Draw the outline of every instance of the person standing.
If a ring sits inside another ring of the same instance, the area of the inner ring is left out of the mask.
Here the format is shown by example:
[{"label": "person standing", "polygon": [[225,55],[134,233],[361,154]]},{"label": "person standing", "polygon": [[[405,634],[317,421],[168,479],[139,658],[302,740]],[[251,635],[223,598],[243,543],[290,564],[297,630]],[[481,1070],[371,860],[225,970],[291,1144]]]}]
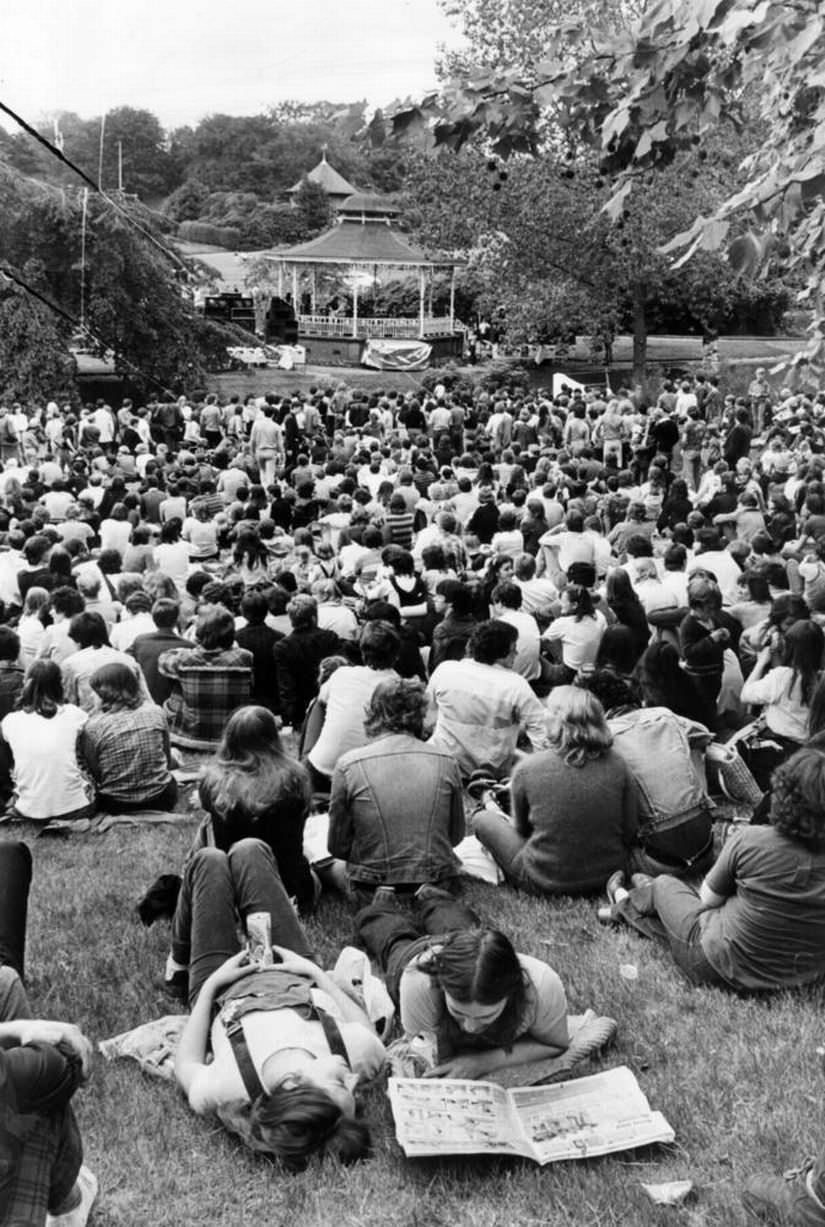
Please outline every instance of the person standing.
[{"label": "person standing", "polygon": [[273,407],[266,404],[253,424],[250,436],[250,445],[253,458],[258,467],[261,485],[266,489],[274,483],[278,463],[283,455],[284,445],[284,434],[279,424],[275,421]]}]

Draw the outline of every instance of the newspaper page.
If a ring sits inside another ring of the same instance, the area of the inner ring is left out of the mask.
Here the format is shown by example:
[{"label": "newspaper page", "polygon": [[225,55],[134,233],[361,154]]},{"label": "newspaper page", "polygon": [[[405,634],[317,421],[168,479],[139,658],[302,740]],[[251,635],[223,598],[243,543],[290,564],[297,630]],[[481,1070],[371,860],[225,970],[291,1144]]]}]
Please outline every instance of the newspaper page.
[{"label": "newspaper page", "polygon": [[495,1084],[469,1080],[391,1078],[388,1087],[398,1141],[407,1157],[472,1154],[476,1153],[531,1156],[531,1149],[525,1143],[507,1091]]},{"label": "newspaper page", "polygon": [[540,1164],[595,1156],[659,1142],[672,1142],[675,1135],[662,1114],[651,1109],[632,1072],[625,1066],[594,1075],[546,1087],[513,1089],[510,1093],[530,1155]]},{"label": "newspaper page", "polygon": [[652,1111],[633,1074],[624,1066],[592,1076],[549,1086],[507,1090],[491,1083],[444,1079],[389,1079],[389,1093],[399,1142],[408,1157],[479,1153],[524,1156],[540,1164],[589,1157],[675,1139],[673,1131],[660,1112]]}]

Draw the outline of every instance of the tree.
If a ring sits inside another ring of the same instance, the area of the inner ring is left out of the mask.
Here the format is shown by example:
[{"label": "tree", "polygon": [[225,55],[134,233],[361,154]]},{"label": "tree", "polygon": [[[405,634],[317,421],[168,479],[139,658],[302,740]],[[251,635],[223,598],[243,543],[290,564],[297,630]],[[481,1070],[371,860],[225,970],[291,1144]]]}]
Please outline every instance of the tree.
[{"label": "tree", "polygon": [[[593,149],[601,172],[613,181],[605,213],[614,222],[627,209],[634,188],[692,146],[701,149],[724,121],[742,127],[749,109],[762,125],[761,141],[742,163],[736,185],[661,249],[666,255],[682,250],[682,263],[698,252],[726,250],[733,269],[750,272],[779,257],[786,272],[805,279],[804,299],[813,307],[812,339],[805,359],[820,366],[825,356],[825,181],[825,18],[819,0],[654,0],[624,32],[576,21],[562,23],[554,30],[554,54],[527,67],[504,65],[450,82],[441,92],[393,116],[395,133],[413,132],[456,150],[481,133],[500,156],[539,149],[543,109],[549,107],[572,147]],[[748,228],[739,233],[733,224],[742,218]]]},{"label": "tree", "polygon": [[209,189],[196,178],[188,179],[171,194],[164,203],[163,210],[164,214],[174,221],[179,222],[196,220],[204,215],[210,195]]},{"label": "tree", "polygon": [[686,308],[680,314],[680,325],[712,333],[711,320],[727,319],[749,293],[745,281],[735,278],[719,257],[708,255],[701,270],[687,269],[674,274],[657,248],[691,221],[696,208],[713,198],[729,173],[720,155],[703,162],[692,148],[660,176],[651,172],[644,196],[639,194],[614,226],[602,210],[610,189],[592,154],[562,160],[552,150],[534,158],[515,156],[507,165],[483,153],[472,141],[455,154],[445,149],[411,158],[402,218],[425,245],[463,251],[469,260],[458,284],[476,297],[476,309],[484,313],[503,307],[510,341],[562,342],[577,332],[591,335],[608,349],[617,330],[634,332],[636,376],[643,378],[649,321],[665,319],[664,303],[672,303],[678,295],[702,308],[696,316]]},{"label": "tree", "polygon": [[[84,319],[94,347],[113,357],[116,367],[151,386],[171,389],[203,377],[206,370],[222,364],[226,346],[237,342],[238,334],[204,320],[194,309],[190,292],[198,277],[194,267],[164,254],[162,240],[151,243],[152,214],[136,205],[129,206],[139,230],[104,197],[92,194],[88,201],[84,266]],[[81,316],[81,208],[79,192],[68,193],[24,178],[0,163],[0,203],[5,221],[0,236],[0,264],[34,292],[22,297],[23,288],[5,290],[0,325],[8,331],[1,349],[4,384],[20,388],[46,387],[50,396],[64,386],[73,363],[68,348],[73,323]],[[35,293],[55,306],[36,305]]]},{"label": "tree", "polygon": [[329,225],[331,218],[331,212],[329,198],[321,185],[313,182],[305,174],[301,180],[298,190],[295,196],[295,206],[302,218],[307,231],[314,234],[323,230]]},{"label": "tree", "polygon": [[[0,276],[0,397],[5,403],[16,400],[23,402],[40,401],[57,397],[63,400],[73,392],[77,367],[68,349],[70,325],[9,280]],[[29,284],[43,284],[42,269],[30,261],[22,272]]]}]

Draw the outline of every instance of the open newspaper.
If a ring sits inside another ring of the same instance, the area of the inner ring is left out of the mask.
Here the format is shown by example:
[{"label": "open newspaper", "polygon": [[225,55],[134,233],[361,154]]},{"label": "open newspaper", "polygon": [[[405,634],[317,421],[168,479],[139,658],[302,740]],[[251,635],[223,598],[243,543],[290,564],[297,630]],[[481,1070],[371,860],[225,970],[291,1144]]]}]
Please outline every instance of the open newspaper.
[{"label": "open newspaper", "polygon": [[673,1131],[661,1113],[652,1111],[632,1072],[624,1066],[587,1077],[549,1086],[509,1089],[487,1082],[441,1079],[389,1079],[389,1092],[399,1144],[408,1157],[480,1153],[524,1156],[540,1164],[589,1157],[674,1140]]}]

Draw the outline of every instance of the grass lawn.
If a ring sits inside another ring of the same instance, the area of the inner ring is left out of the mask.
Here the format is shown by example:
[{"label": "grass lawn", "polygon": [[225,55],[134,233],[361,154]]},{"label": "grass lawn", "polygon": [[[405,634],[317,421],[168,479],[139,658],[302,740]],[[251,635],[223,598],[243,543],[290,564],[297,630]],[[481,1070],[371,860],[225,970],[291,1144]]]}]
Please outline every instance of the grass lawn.
[{"label": "grass lawn", "polygon": [[[471,903],[512,936],[519,950],[547,959],[562,975],[574,1013],[592,1007],[619,1020],[618,1041],[601,1062],[603,1067],[625,1063],[633,1070],[653,1106],[664,1113],[677,1134],[672,1147],[540,1168],[528,1162],[505,1160],[406,1160],[394,1140],[388,1103],[379,1089],[371,1092],[365,1105],[374,1130],[375,1156],[350,1170],[316,1164],[292,1177],[245,1151],[213,1121],[194,1117],[175,1087],[147,1078],[133,1062],[96,1062],[93,1081],[75,1098],[89,1165],[100,1178],[101,1194],[91,1221],[95,1227],[178,1227],[182,1224],[246,1225],[456,1227],[460,1224],[577,1225],[736,1224],[744,1221],[737,1194],[748,1176],[759,1169],[784,1169],[817,1148],[824,1137],[820,1062],[814,1051],[822,1038],[822,991],[743,1002],[714,990],[690,990],[655,946],[626,931],[602,931],[592,903],[568,900],[545,903],[474,883],[467,889]],[[135,902],[159,873],[178,870],[195,828],[189,821],[181,827],[115,828],[104,834],[36,839],[24,828],[35,858],[27,958],[29,989],[36,1015],[74,1020],[96,1041],[175,1009],[159,988],[168,941],[168,922],[144,930],[135,913]],[[342,903],[327,899],[310,927],[312,940],[327,967],[350,937],[350,917]],[[697,1196],[682,1210],[652,1206],[639,1183],[692,1178]],[[621,963],[637,964],[639,980],[627,983],[617,971]]]}]

